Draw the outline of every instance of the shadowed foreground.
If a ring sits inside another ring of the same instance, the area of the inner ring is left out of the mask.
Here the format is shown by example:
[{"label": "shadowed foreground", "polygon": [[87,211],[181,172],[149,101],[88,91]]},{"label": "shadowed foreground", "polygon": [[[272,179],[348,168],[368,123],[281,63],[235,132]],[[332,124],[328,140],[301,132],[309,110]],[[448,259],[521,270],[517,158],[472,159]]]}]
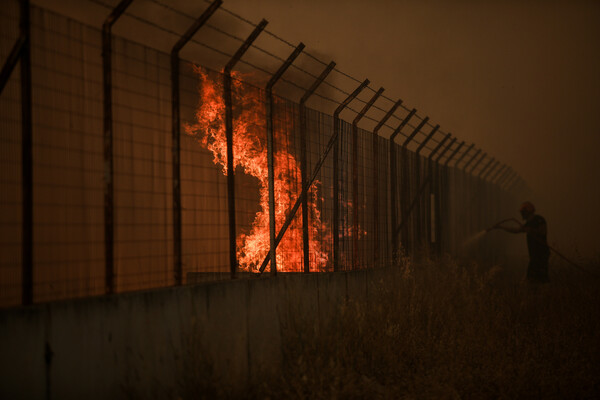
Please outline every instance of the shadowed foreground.
[{"label": "shadowed foreground", "polygon": [[[535,288],[522,282],[523,271],[511,273],[499,267],[485,269],[473,264],[459,264],[451,259],[404,267],[404,279],[396,290],[378,292],[379,301],[360,305],[349,299],[348,305],[340,308],[337,318],[322,323],[302,317],[291,321],[284,331],[284,364],[277,379],[252,383],[250,396],[262,398],[596,398],[600,393],[600,351],[598,311],[600,307],[598,280],[569,269],[550,266],[552,283]],[[180,388],[181,397],[227,397],[227,393],[211,378],[208,362],[193,358]]]}]

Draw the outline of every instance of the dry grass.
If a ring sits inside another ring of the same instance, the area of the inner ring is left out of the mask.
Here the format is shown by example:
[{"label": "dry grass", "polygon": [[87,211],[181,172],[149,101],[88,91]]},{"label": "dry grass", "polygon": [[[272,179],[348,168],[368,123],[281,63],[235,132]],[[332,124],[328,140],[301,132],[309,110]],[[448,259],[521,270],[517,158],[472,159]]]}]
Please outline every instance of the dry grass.
[{"label": "dry grass", "polygon": [[414,268],[409,265],[403,267],[404,277],[397,288],[372,293],[368,304],[350,304],[343,307],[338,318],[317,329],[315,320],[294,320],[285,331],[284,364],[278,379],[253,388],[253,396],[260,398],[297,398],[304,399],[365,398],[497,399],[576,398],[600,398],[600,308],[599,281],[566,269],[552,271],[550,283],[536,288],[521,281],[525,271],[513,274],[498,267],[485,268],[446,259],[438,262],[427,262]]}]

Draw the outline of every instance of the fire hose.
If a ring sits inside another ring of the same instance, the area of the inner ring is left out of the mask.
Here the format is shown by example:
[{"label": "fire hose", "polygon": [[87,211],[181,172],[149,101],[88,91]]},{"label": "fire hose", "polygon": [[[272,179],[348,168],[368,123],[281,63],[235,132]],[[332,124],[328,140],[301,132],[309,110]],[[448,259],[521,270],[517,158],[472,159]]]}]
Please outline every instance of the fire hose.
[{"label": "fire hose", "polygon": [[[533,236],[535,240],[544,245],[562,259],[578,269],[588,274],[597,278],[600,278],[600,276],[582,267],[562,254],[554,248],[541,240],[537,237]],[[519,226],[519,228],[523,228],[523,224],[522,224],[515,218],[507,218],[507,219],[500,221],[494,225],[490,227],[485,230],[486,233],[491,231],[495,229],[500,229],[504,228],[501,225],[507,222],[512,221],[516,222]]]}]

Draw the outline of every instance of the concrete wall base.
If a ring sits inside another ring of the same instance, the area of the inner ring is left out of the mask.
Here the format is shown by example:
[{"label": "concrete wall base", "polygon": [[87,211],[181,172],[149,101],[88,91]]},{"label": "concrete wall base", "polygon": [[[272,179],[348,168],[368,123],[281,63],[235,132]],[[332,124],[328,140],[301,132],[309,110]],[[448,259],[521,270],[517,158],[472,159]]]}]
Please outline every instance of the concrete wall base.
[{"label": "concrete wall base", "polygon": [[276,374],[282,358],[282,328],[293,318],[307,316],[318,322],[328,320],[348,301],[367,302],[370,294],[383,287],[392,287],[400,275],[395,267],[338,273],[280,274],[276,278],[243,279],[51,303],[0,311],[0,398],[99,399],[131,397],[170,397],[168,392],[204,379],[232,396],[242,396],[249,384]]}]

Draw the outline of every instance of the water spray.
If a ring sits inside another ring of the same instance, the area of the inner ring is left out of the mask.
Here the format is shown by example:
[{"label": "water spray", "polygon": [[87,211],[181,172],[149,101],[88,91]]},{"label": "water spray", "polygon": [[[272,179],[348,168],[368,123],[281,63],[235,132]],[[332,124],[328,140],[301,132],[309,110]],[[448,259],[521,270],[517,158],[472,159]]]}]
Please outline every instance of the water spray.
[{"label": "water spray", "polygon": [[495,229],[499,229],[503,228],[500,226],[507,222],[513,221],[518,224],[521,229],[524,226],[515,218],[508,218],[498,222],[494,225],[490,227],[485,230],[485,233],[489,232]]},{"label": "water spray", "polygon": [[[592,272],[585,269],[578,264],[568,258],[562,254],[554,248],[546,243],[544,243],[548,248],[550,250],[565,261],[572,265],[581,271],[585,272],[600,279],[598,275]],[[521,229],[524,225],[519,222],[516,218],[508,218],[499,222],[483,231],[483,235],[481,235],[481,232],[476,235],[476,239],[493,230],[498,229],[503,229],[502,225],[507,222],[513,221],[518,224]],[[467,240],[472,241],[473,237]],[[539,241],[536,237],[535,239]]]},{"label": "water spray", "polygon": [[468,238],[463,242],[463,247],[467,247],[478,241],[483,238],[485,234],[495,229],[499,229],[501,225],[507,222],[512,221],[516,222],[520,227],[522,226],[519,221],[514,218],[510,218],[503,220],[488,228],[480,231],[474,234]]}]

